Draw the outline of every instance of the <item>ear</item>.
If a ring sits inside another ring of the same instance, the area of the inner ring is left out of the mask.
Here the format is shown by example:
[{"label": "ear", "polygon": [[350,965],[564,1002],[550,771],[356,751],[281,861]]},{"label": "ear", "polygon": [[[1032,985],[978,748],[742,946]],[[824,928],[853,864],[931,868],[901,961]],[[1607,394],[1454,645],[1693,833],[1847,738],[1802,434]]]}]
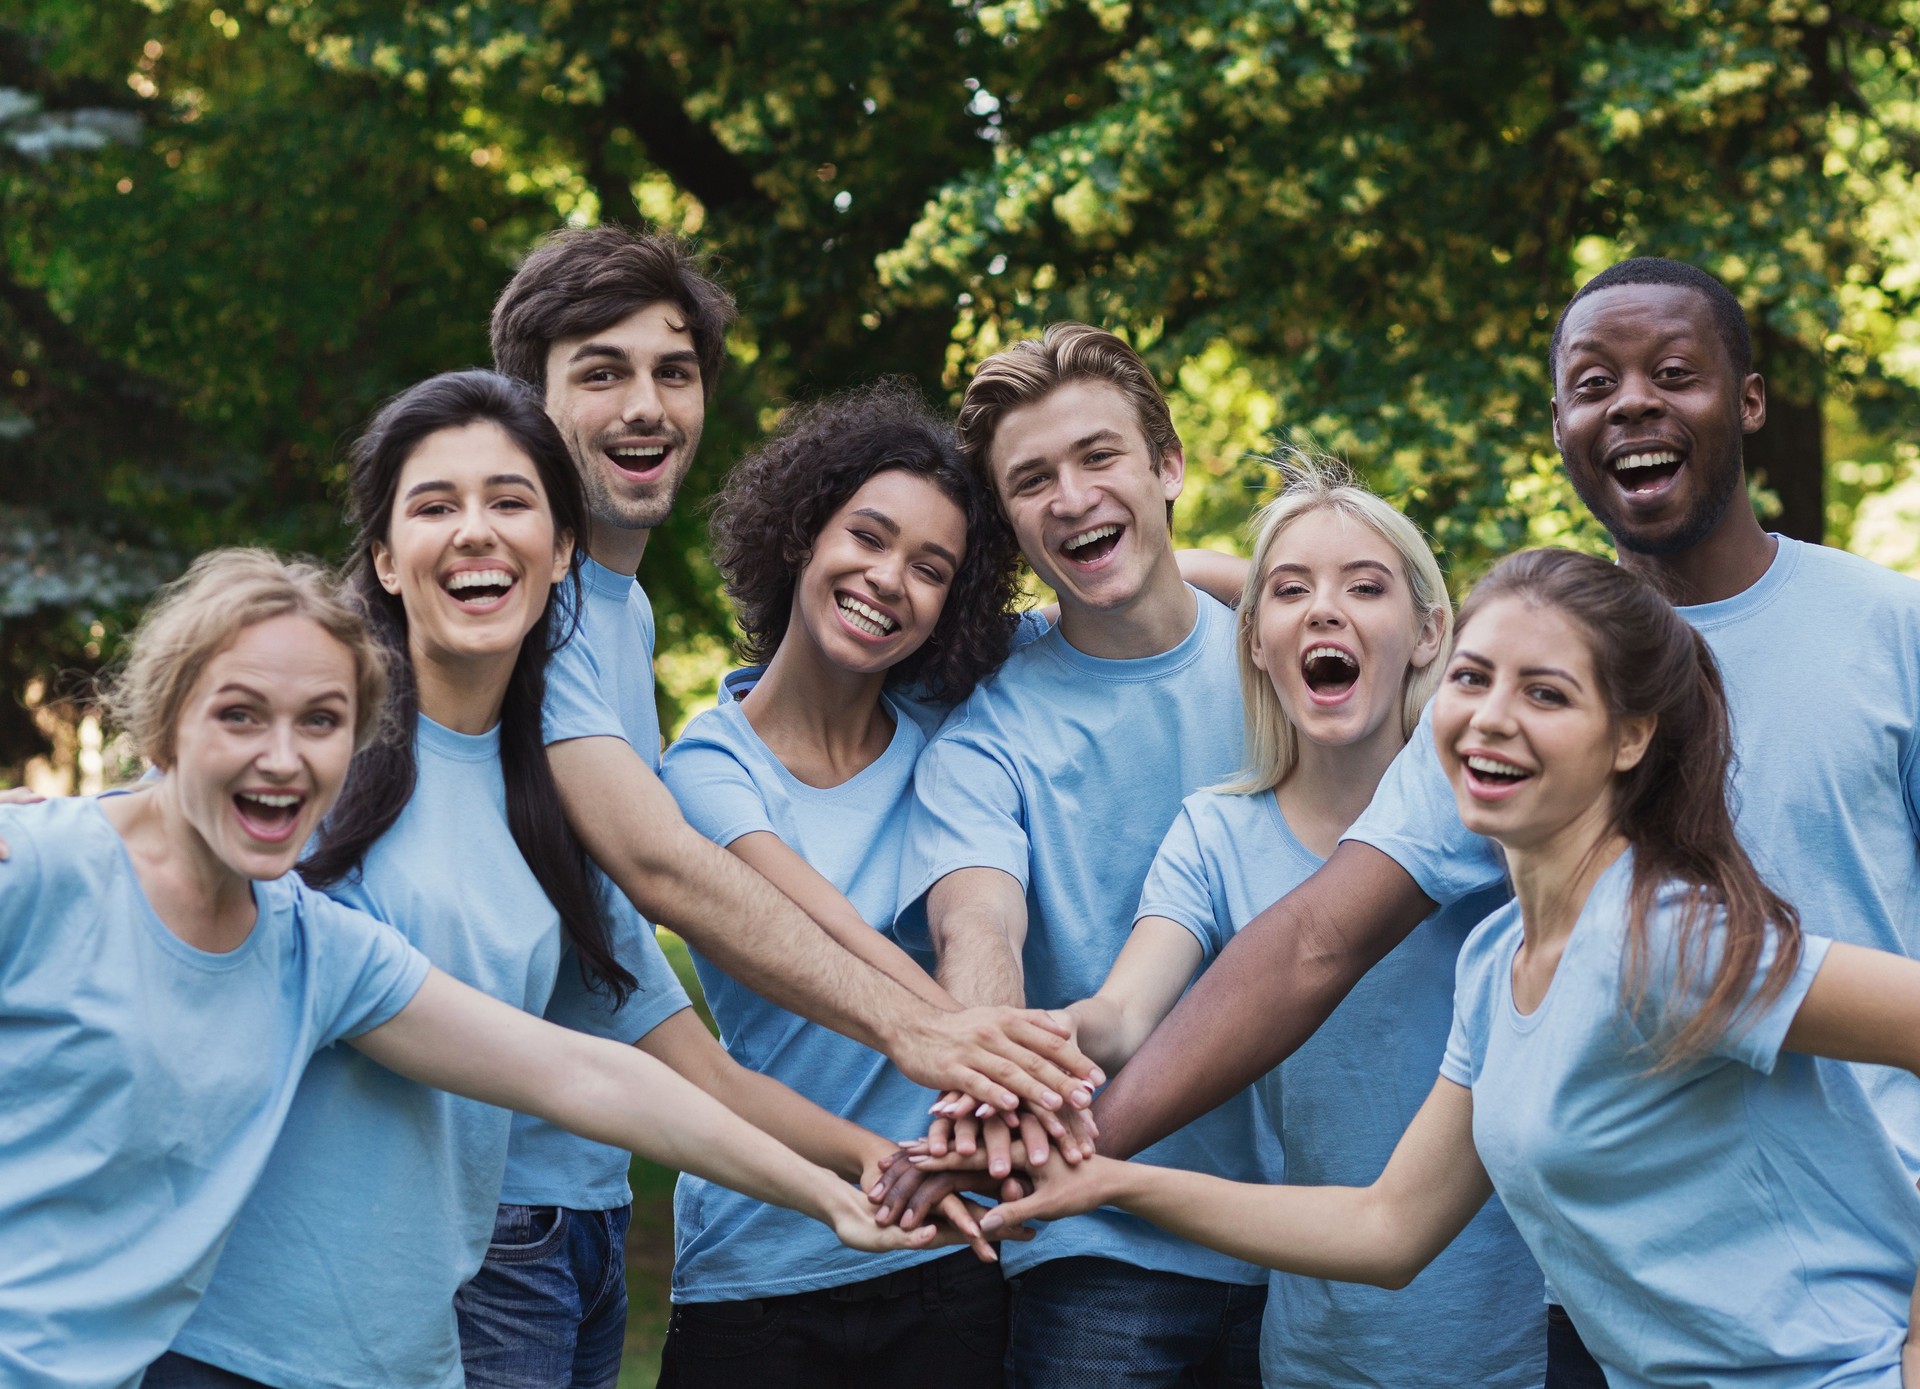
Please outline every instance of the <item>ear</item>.
[{"label": "ear", "polygon": [[1743,434],[1754,434],[1765,424],[1767,413],[1766,391],[1764,381],[1759,373],[1750,373],[1741,384],[1740,393],[1741,423]]},{"label": "ear", "polygon": [[1416,642],[1409,664],[1413,670],[1425,670],[1438,656],[1442,639],[1441,611],[1437,608],[1429,608],[1425,614],[1420,625]]},{"label": "ear", "polygon": [[370,545],[369,556],[377,579],[383,589],[390,594],[397,596],[400,592],[400,585],[389,547],[383,541],[375,540]]},{"label": "ear", "polygon": [[572,532],[568,530],[561,530],[556,533],[554,552],[554,562],[550,582],[557,586],[563,582],[572,565],[575,547],[575,540]]},{"label": "ear", "polygon": [[1251,662],[1255,668],[1265,673],[1271,674],[1261,638],[1258,624],[1258,613],[1259,605],[1257,599],[1249,611],[1240,616],[1247,633],[1248,649]]},{"label": "ear", "polygon": [[1618,729],[1613,770],[1617,773],[1624,773],[1636,767],[1644,757],[1657,726],[1657,718],[1646,716],[1627,721]]},{"label": "ear", "polygon": [[1560,412],[1556,395],[1549,397],[1552,439],[1556,452],[1563,452]]},{"label": "ear", "polygon": [[1170,502],[1178,498],[1183,490],[1186,462],[1183,449],[1177,446],[1163,450],[1159,466],[1164,498]]}]

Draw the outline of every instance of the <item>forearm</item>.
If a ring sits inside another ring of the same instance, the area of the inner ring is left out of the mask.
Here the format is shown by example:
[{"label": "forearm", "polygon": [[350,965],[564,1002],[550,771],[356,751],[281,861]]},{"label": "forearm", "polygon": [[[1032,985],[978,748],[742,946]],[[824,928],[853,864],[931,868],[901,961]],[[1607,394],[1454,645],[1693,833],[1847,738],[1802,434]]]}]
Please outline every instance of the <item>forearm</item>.
[{"label": "forearm", "polygon": [[858,1182],[869,1167],[894,1150],[896,1145],[822,1108],[781,1083],[730,1061],[725,1069],[716,1076],[707,1091],[735,1113],[803,1157],[851,1182]]},{"label": "forearm", "polygon": [[1131,1028],[1124,1009],[1117,1001],[1101,994],[1073,1003],[1066,1010],[1076,1023],[1076,1038],[1082,1050],[1110,1074],[1117,1074],[1138,1050],[1151,1027]]},{"label": "forearm", "polygon": [[1345,842],[1321,870],[1242,929],[1095,1101],[1102,1153],[1128,1157],[1215,1108],[1292,1054],[1334,1010],[1354,984],[1431,910],[1432,905],[1397,863],[1367,845]]},{"label": "forearm", "polygon": [[937,957],[936,979],[963,1006],[992,1005],[1025,1006],[1025,993],[1022,954],[1027,926],[1025,893],[1015,878],[993,869],[966,869],[947,876],[934,885],[927,898],[928,929]]},{"label": "forearm", "polygon": [[1392,1211],[1369,1188],[1261,1185],[1231,1182],[1205,1174],[1096,1157],[1106,1203],[1126,1210],[1177,1236],[1248,1262],[1305,1276],[1395,1288],[1404,1286],[1426,1261],[1396,1229]]}]

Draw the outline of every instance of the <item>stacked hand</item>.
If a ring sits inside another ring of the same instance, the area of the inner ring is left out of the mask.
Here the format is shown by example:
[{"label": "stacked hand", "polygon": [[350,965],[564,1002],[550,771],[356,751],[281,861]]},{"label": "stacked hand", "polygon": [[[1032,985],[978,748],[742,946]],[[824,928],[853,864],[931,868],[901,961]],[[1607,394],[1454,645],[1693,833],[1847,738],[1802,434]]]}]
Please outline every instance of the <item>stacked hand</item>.
[{"label": "stacked hand", "polygon": [[[882,1206],[878,1217],[885,1222],[891,1209],[899,1211],[902,1228],[911,1228],[932,1202],[958,1190],[994,1190],[1002,1203],[982,1216],[978,1227],[983,1238],[1031,1238],[1023,1226],[1026,1221],[1056,1219],[1093,1210],[1109,1201],[1116,1173],[1126,1164],[1086,1151],[1078,1161],[1025,1161],[1033,1155],[1023,1147],[1012,1154],[1021,1171],[997,1178],[986,1171],[990,1158],[984,1149],[962,1154],[956,1147],[936,1156],[928,1138],[910,1142],[890,1158],[881,1187],[869,1188],[869,1196]],[[911,1175],[887,1182],[904,1167]]]}]

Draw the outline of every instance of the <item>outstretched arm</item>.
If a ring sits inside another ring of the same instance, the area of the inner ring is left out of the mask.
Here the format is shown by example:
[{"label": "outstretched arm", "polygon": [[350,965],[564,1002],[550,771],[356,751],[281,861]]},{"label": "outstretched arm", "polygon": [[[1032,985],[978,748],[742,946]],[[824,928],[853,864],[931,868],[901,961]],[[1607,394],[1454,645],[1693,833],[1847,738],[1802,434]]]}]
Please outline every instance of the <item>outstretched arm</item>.
[{"label": "outstretched arm", "polygon": [[391,1020],[352,1040],[354,1045],[380,1064],[427,1085],[534,1115],[591,1139],[619,1147],[823,1221],[850,1246],[874,1250],[920,1247],[932,1241],[927,1230],[907,1235],[875,1225],[865,1196],[823,1168],[808,1162],[639,1050],[546,1023],[432,969],[413,1000]]},{"label": "outstretched arm", "polygon": [[1087,1054],[1111,1073],[1122,1069],[1175,1005],[1204,957],[1199,943],[1188,930],[1165,917],[1147,916],[1137,921],[1097,994],[1070,1006],[1067,1011],[1077,1022],[1076,1038]]},{"label": "outstretched arm", "polygon": [[1281,1186],[1235,1183],[1207,1175],[1097,1157],[1075,1168],[1055,1162],[1033,1172],[1034,1194],[1000,1206],[981,1223],[990,1232],[1011,1221],[1057,1218],[1113,1204],[1181,1237],[1250,1262],[1306,1276],[1403,1288],[1465,1228],[1493,1190],[1472,1143],[1472,1092],[1444,1078],[1438,1082],[1402,1138],[1380,1178],[1367,1188]]},{"label": "outstretched arm", "polygon": [[1321,869],[1243,928],[1098,1098],[1094,1110],[1104,1154],[1127,1157],[1213,1109],[1291,1055],[1333,1011],[1358,980],[1408,934],[1434,907],[1408,874],[1388,856],[1364,844],[1346,840]]},{"label": "outstretched arm", "polygon": [[670,925],[722,969],[772,1002],[882,1051],[915,1081],[936,1089],[962,1090],[1010,1110],[1023,1098],[1038,1107],[1057,1110],[1094,1069],[1058,1026],[1040,1014],[994,1010],[941,1011],[846,949],[752,870],[693,830],[652,771],[621,739],[578,738],[549,746],[548,752],[569,822],[588,851],[644,915]]}]

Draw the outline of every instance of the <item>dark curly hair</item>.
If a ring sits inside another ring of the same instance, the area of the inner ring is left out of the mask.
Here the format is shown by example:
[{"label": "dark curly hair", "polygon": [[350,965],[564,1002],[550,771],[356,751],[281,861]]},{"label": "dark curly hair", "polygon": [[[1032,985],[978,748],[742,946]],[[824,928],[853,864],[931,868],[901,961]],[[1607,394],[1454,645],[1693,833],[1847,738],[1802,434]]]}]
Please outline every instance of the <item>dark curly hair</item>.
[{"label": "dark curly hair", "polygon": [[966,549],[934,631],[924,645],[888,672],[890,684],[918,684],[925,697],[956,704],[1005,660],[1014,626],[1018,550],[992,496],[960,458],[952,427],[905,381],[888,379],[788,411],[770,439],[734,467],[713,502],[712,549],[743,630],[742,655],[756,663],[768,662],[786,634],[799,575],[826,523],[869,478],[894,468],[930,480],[960,507],[966,522]]}]

